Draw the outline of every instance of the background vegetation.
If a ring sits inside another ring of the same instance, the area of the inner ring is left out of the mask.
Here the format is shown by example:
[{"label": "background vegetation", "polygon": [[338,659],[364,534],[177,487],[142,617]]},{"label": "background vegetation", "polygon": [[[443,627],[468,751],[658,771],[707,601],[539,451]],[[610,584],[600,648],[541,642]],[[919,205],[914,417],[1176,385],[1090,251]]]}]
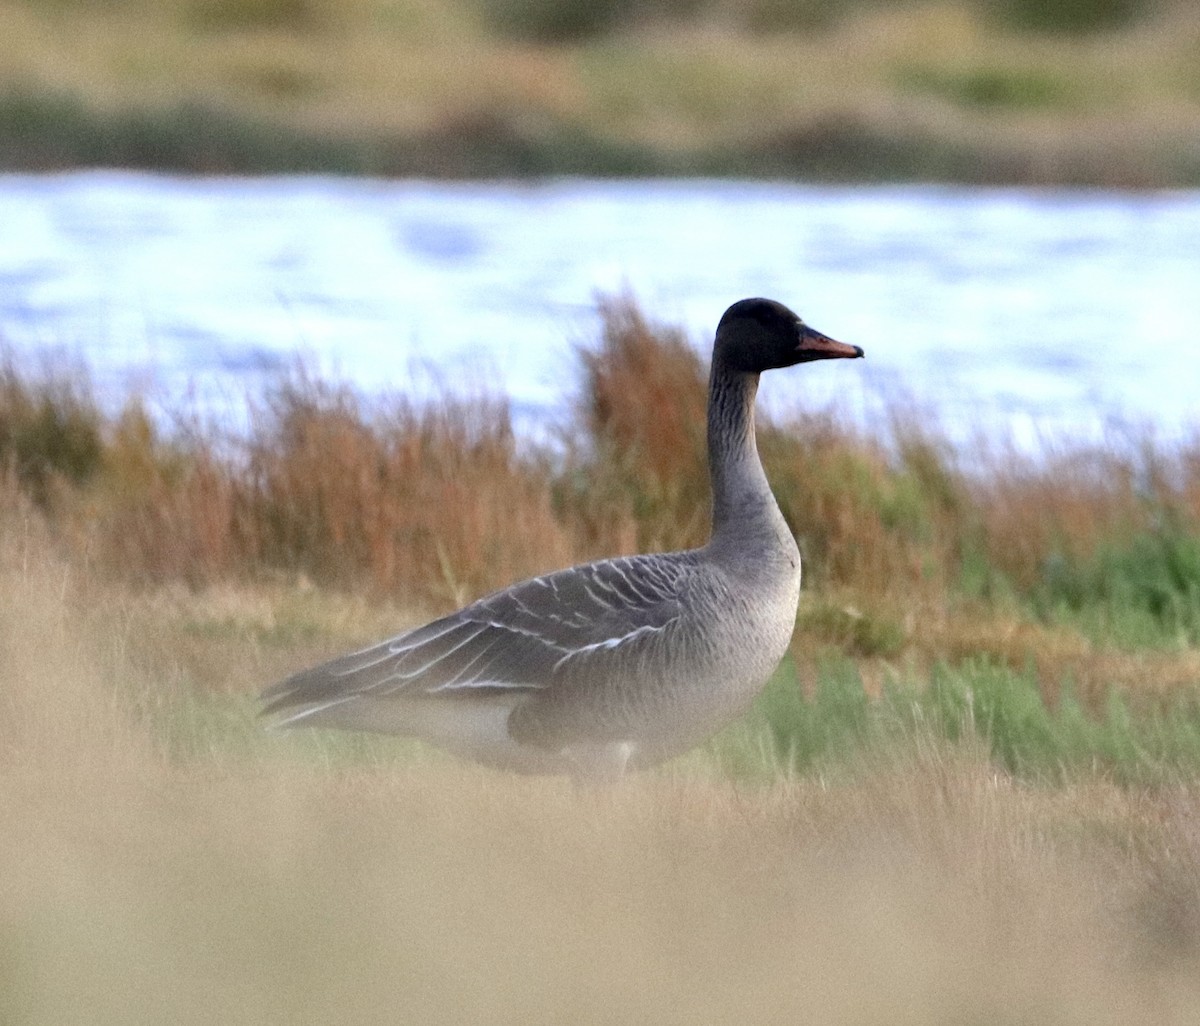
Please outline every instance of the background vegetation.
[{"label": "background vegetation", "polygon": [[0,165],[11,168],[53,168],[88,164],[235,172],[299,170],[433,175],[630,174],[742,174],[866,180],[905,178],[1156,186],[1200,182],[1200,10],[1185,0],[726,0],[0,0]]},{"label": "background vegetation", "polygon": [[293,373],[255,403],[249,432],[235,439],[185,412],[168,431],[134,398],[114,414],[95,401],[79,368],[38,376],[8,360],[0,382],[0,1022],[373,1022],[399,1008],[420,1022],[697,1021],[1194,1023],[1200,998],[1200,441],[1144,438],[1030,454],[998,443],[965,453],[904,409],[870,432],[815,410],[760,426],[767,469],[806,557],[806,580],[793,651],[751,714],[700,750],[601,795],[463,766],[413,742],[320,732],[268,733],[255,718],[257,689],[292,669],[398,629],[523,575],[592,556],[700,542],[708,519],[703,450],[704,362],[686,338],[621,298],[604,300],[604,333],[580,351],[576,404],[553,447],[515,436],[503,396],[369,403],[346,388]]}]

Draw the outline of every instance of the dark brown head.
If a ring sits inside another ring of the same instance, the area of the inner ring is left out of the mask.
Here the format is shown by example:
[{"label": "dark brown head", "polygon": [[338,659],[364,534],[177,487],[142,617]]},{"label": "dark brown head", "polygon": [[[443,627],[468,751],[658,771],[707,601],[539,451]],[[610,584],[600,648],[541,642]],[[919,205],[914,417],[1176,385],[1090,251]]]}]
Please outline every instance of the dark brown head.
[{"label": "dark brown head", "polygon": [[755,373],[823,359],[864,357],[862,348],[838,342],[810,328],[793,312],[781,303],[763,298],[749,298],[735,303],[727,309],[718,324],[714,346],[714,361],[720,361],[729,369],[746,373]]}]

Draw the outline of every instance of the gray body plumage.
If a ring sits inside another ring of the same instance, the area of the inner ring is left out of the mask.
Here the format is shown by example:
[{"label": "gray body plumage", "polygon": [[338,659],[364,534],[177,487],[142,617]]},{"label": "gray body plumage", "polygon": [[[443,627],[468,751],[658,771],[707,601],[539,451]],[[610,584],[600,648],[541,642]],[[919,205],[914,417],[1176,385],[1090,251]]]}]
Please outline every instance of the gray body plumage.
[{"label": "gray body plumage", "polygon": [[[799,551],[769,488],[754,442],[753,405],[760,370],[815,359],[862,354],[809,330],[786,308],[766,300],[745,300],[728,310],[718,330],[710,382],[708,438],[713,494],[713,532],[707,546],[682,552],[624,557],[594,562],[523,581],[405,634],[293,675],[265,692],[266,713],[285,713],[279,724],[361,729],[419,737],[477,762],[521,772],[597,777],[616,776],[627,766],[649,766],[687,750],[739,715],[751,702],[785,653],[794,626],[801,576]],[[797,338],[815,347],[797,350]]]}]

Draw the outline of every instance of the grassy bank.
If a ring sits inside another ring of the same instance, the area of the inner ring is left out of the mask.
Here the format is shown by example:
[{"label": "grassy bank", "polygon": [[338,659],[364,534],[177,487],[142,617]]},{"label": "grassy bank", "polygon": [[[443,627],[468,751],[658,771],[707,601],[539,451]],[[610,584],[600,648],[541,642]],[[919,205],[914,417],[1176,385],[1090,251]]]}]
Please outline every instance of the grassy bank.
[{"label": "grassy bank", "polygon": [[165,4],[139,0],[3,0],[0,13],[0,163],[9,168],[50,168],[94,164],[225,172],[306,171],[439,175],[640,174],[742,174],[854,180],[911,179],[1156,186],[1200,182],[1200,15],[1183,0],[968,0],[887,4],[864,0],[663,0],[567,0],[171,0]]},{"label": "grassy bank", "polygon": [[411,742],[324,732],[268,733],[254,718],[256,690],[294,668],[377,637],[520,576],[595,555],[696,543],[706,530],[702,361],[685,338],[622,300],[606,300],[603,334],[580,352],[575,407],[553,451],[514,436],[503,397],[370,403],[346,389],[293,375],[257,401],[248,434],[235,440],[194,419],[167,433],[132,399],[117,416],[102,411],[76,371],[46,378],[8,361],[0,372],[0,1014],[2,1022],[371,1022],[396,1011],[421,1022],[698,1021],[1192,1023],[1200,1002],[1200,444],[1153,441],[1031,454],[998,444],[966,461],[935,430],[900,411],[875,435],[814,412],[760,427],[767,469],[805,553],[806,581],[793,651],[751,714],[698,751],[601,795],[470,768]]}]

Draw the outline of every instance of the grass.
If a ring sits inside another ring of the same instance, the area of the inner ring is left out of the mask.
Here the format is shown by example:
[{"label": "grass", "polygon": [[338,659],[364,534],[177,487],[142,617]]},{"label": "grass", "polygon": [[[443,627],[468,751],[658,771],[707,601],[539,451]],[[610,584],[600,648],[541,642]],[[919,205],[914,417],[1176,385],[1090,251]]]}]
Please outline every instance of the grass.
[{"label": "grass", "polygon": [[1200,182],[1200,99],[1194,70],[1200,27],[1193,5],[1177,0],[1066,0],[1033,4],[1017,0],[920,0],[895,6],[872,0],[670,0],[567,0],[199,0],[78,2],[74,0],[3,0],[0,11],[0,160],[6,168],[42,169],[101,164],[209,172],[314,171],[400,175],[741,174],[860,180],[917,179],[1159,186]]},{"label": "grass", "polygon": [[[491,775],[394,742],[262,733],[250,719],[249,686],[283,669],[304,645],[382,628],[386,610],[329,594],[263,585],[133,591],[63,562],[42,525],[9,512],[0,541],[0,822],[0,1018],[9,1023],[373,1022],[399,1008],[421,1022],[748,1022],[786,1017],[834,1023],[1000,1022],[1187,1023],[1200,1011],[1200,798],[1193,774],[1119,783],[1078,763],[1069,776],[1014,777],[964,725],[999,719],[984,667],[969,682],[981,696],[968,714],[957,689],[919,700],[926,715],[889,728],[864,698],[852,664],[830,664],[811,703],[784,679],[767,695],[763,715],[786,730],[797,774],[765,774],[754,720],[701,753],[603,794],[574,793],[566,783]],[[758,776],[731,784],[721,766],[739,759]],[[893,744],[866,743],[886,729]]]},{"label": "grass", "polygon": [[993,764],[1016,778],[1043,783],[1098,775],[1123,783],[1163,784],[1190,778],[1200,766],[1200,695],[1191,690],[1148,705],[1144,696],[1128,696],[1113,687],[1100,710],[1090,712],[1068,688],[1062,690],[1053,705],[1046,703],[1034,668],[1019,672],[980,658],[956,666],[936,665],[928,679],[901,676],[887,684],[878,699],[870,700],[852,663],[835,664],[819,676],[812,700],[796,702],[794,688],[767,694],[765,718],[779,752],[801,773],[852,754],[936,739],[979,746]]},{"label": "grass", "polygon": [[167,433],[133,400],[113,414],[92,397],[78,368],[59,378],[0,363],[0,1022],[369,1022],[400,1009],[419,1022],[696,1021],[1192,1023],[1200,1012],[1200,652],[1196,637],[1200,461],[1195,440],[1052,449],[1036,455],[994,443],[968,464],[937,431],[898,410],[878,437],[815,410],[760,425],[767,470],[804,549],[807,579],[792,653],[748,715],[698,750],[599,795],[468,767],[415,742],[323,732],[268,733],[255,718],[257,689],[293,669],[385,635],[527,573],[601,554],[694,543],[704,534],[703,363],[687,339],[625,299],[604,299],[602,333],[579,351],[577,402],[554,448],[514,436],[502,396],[451,396],[420,406],[399,395],[371,404],[344,387],[293,374],[253,401],[248,433],[234,440],[182,413]]}]

